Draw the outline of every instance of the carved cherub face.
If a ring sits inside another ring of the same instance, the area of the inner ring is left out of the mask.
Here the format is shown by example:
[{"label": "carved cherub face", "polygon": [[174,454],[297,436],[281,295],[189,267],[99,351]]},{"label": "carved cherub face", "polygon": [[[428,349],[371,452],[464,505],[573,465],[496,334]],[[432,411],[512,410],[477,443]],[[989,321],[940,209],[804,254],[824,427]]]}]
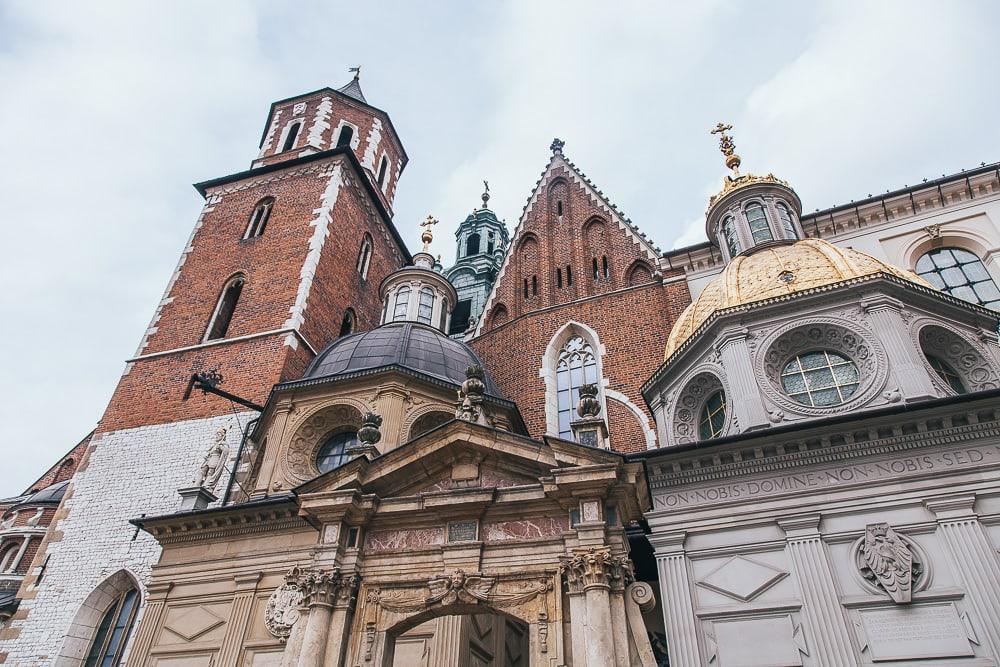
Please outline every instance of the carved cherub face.
[{"label": "carved cherub face", "polygon": [[452,587],[455,589],[460,589],[464,583],[465,577],[465,573],[461,570],[457,570],[450,576]]}]

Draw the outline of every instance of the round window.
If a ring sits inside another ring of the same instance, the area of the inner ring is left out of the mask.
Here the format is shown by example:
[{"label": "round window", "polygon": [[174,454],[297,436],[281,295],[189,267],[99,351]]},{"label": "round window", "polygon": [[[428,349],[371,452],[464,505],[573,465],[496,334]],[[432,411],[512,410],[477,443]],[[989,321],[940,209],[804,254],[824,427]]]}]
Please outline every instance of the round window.
[{"label": "round window", "polygon": [[827,350],[798,354],[786,364],[781,374],[781,386],[790,398],[801,404],[812,407],[830,407],[843,404],[857,391],[860,381],[859,371],[854,362],[839,353]]},{"label": "round window", "polygon": [[703,405],[699,420],[699,436],[701,440],[707,440],[719,437],[722,433],[724,428],[726,417],[726,402],[724,392],[720,390],[711,395]]},{"label": "round window", "polygon": [[328,438],[319,450],[316,457],[316,466],[320,473],[324,473],[334,469],[345,463],[350,459],[345,450],[349,447],[358,443],[357,431],[343,431],[334,434]]},{"label": "round window", "polygon": [[960,375],[954,369],[954,368],[941,358],[932,354],[926,354],[926,358],[931,366],[941,379],[958,394],[966,394],[967,390]]}]

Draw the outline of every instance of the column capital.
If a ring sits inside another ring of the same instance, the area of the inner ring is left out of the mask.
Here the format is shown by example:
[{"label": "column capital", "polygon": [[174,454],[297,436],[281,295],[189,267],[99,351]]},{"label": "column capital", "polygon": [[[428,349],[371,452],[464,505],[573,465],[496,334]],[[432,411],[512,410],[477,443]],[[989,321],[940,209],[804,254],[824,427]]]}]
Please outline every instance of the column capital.
[{"label": "column capital", "polygon": [[647,537],[654,549],[654,552],[657,557],[684,553],[684,548],[687,536],[687,532],[682,531],[677,532],[658,534],[651,534]]},{"label": "column capital", "polygon": [[255,590],[263,574],[260,570],[255,572],[234,575],[234,580],[236,585],[237,591],[250,591]]},{"label": "column capital", "polygon": [[561,557],[560,569],[566,577],[567,585],[571,594],[583,592],[592,588],[610,589],[613,585],[619,588],[625,586],[625,579],[631,574],[628,556],[613,556],[608,547],[591,547],[593,548],[576,550],[572,555]]},{"label": "column capital", "polygon": [[975,517],[974,508],[976,497],[973,493],[969,495],[951,496],[927,500],[924,501],[925,507],[934,514],[939,521],[943,520],[958,519],[966,519]]},{"label": "column capital", "polygon": [[901,301],[885,295],[870,295],[861,299],[860,304],[864,312],[868,313],[883,310],[889,310],[897,312],[901,312],[905,305]]},{"label": "column capital", "polygon": [[798,515],[776,520],[777,524],[786,533],[786,539],[795,539],[819,537],[819,525],[822,518],[820,514],[814,514]]},{"label": "column capital", "polygon": [[308,607],[321,606],[330,608],[348,606],[353,604],[360,581],[360,577],[355,574],[343,574],[339,568],[328,570],[317,569],[309,570],[300,570],[297,574],[296,581],[303,594],[302,605]]}]

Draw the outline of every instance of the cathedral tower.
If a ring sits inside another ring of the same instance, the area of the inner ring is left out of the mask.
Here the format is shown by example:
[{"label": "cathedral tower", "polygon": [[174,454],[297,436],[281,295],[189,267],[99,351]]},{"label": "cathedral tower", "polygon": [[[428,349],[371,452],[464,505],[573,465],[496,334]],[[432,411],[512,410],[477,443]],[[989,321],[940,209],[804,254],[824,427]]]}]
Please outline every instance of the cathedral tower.
[{"label": "cathedral tower", "polygon": [[[230,456],[226,469],[233,470],[245,429],[257,414],[249,406],[263,404],[275,383],[300,375],[315,354],[340,335],[378,326],[380,315],[379,283],[411,258],[390,217],[396,182],[408,159],[387,114],[367,103],[357,78],[338,90],[327,88],[274,103],[269,111],[259,152],[250,169],[195,185],[206,202],[136,354],[132,356],[90,443],[87,453],[57,512],[58,530],[50,533],[22,587],[23,603],[12,623],[0,633],[0,652],[9,664],[30,665],[79,660],[94,650],[116,663],[127,651],[128,642],[95,644],[94,630],[109,599],[130,600],[132,619],[142,612],[150,568],[160,553],[157,544],[128,523],[132,517],[174,511],[178,505],[177,489],[189,485],[217,433],[223,428]],[[245,400],[241,405],[212,394],[191,391],[192,377],[202,374],[221,378],[220,388]],[[220,482],[215,495],[224,496],[226,482]]]}]

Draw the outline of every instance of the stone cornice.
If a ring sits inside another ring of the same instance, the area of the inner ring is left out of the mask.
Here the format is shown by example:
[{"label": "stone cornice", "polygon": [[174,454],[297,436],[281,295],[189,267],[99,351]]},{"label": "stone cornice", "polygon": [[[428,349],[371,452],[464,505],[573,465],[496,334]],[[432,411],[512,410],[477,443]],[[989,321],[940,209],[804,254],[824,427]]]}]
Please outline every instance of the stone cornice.
[{"label": "stone cornice", "polygon": [[170,515],[132,521],[163,544],[168,544],[195,541],[206,541],[262,533],[273,533],[304,528],[309,525],[298,515],[298,509],[293,500],[279,505],[255,506],[251,503],[246,506],[237,505],[215,510]]}]

